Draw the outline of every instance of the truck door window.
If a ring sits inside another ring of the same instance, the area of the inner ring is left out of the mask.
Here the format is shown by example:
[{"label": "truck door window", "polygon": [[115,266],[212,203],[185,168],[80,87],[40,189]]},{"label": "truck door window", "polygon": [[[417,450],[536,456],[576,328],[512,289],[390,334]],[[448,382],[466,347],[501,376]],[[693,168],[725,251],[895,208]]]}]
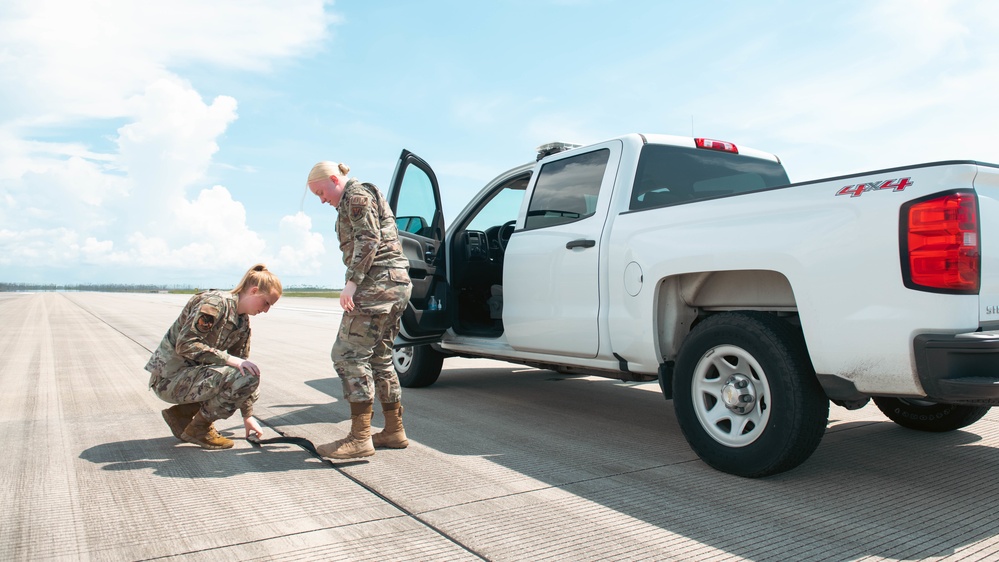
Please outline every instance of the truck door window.
[{"label": "truck door window", "polygon": [[436,211],[436,207],[433,188],[430,178],[424,171],[412,165],[407,170],[400,187],[396,213],[397,228],[401,231],[408,232],[429,238],[433,236],[431,225]]},{"label": "truck door window", "polygon": [[611,153],[607,148],[558,160],[542,165],[527,213],[525,229],[542,228],[576,221],[594,215],[601,182]]}]

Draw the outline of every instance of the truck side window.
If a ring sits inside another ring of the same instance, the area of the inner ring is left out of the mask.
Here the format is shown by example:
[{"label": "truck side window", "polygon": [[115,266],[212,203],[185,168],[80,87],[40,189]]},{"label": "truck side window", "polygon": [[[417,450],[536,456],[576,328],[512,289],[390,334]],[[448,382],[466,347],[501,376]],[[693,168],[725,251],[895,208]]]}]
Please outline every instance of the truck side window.
[{"label": "truck side window", "polygon": [[470,220],[465,228],[469,230],[487,231],[493,227],[498,227],[509,221],[517,219],[530,177],[530,173],[516,178],[503,185],[499,191],[495,191]]},{"label": "truck side window", "polygon": [[431,222],[434,218],[436,207],[432,183],[428,175],[423,170],[411,165],[406,171],[399,192],[396,214],[396,222],[399,230],[427,237],[433,237]]},{"label": "truck side window", "polygon": [[601,182],[611,153],[607,148],[558,160],[542,165],[527,213],[525,229],[542,228],[576,221],[594,215]]}]

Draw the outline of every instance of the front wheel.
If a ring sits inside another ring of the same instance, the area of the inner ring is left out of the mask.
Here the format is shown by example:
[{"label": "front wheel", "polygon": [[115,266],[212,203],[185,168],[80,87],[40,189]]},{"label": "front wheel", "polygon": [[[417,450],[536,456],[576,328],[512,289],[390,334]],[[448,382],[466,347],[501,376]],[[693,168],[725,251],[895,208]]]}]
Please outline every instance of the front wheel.
[{"label": "front wheel", "polygon": [[785,322],[765,313],[744,312],[718,314],[708,318],[695,327],[685,341],[677,357],[673,379],[673,399],[679,425],[691,447],[705,463],[721,471],[744,477],[763,477],[792,469],[806,460],[819,445],[828,421],[829,402],[817,381],[800,332]]},{"label": "front wheel", "polygon": [[414,388],[430,386],[435,383],[441,373],[444,355],[428,345],[417,345],[393,349],[392,360],[401,386],[407,388]]},{"label": "front wheel", "polygon": [[875,397],[874,402],[882,413],[898,425],[911,429],[930,432],[947,432],[966,427],[980,420],[990,410],[990,406],[976,406],[945,404],[924,400],[881,397]]}]

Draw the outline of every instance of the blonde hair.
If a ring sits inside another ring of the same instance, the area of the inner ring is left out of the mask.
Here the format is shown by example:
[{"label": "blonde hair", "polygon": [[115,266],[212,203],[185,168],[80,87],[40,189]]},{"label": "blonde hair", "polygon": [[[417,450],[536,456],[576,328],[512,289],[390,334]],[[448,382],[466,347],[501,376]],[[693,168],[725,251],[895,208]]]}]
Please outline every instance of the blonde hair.
[{"label": "blonde hair", "polygon": [[275,274],[268,270],[263,263],[255,265],[248,270],[239,283],[231,292],[234,294],[238,294],[250,287],[256,287],[268,293],[276,292],[280,295],[283,291],[282,284]]},{"label": "blonde hair", "polygon": [[338,175],[345,176],[349,173],[350,169],[348,165],[341,163],[338,164],[330,161],[321,161],[313,166],[309,174],[307,183],[327,179],[333,175]]}]

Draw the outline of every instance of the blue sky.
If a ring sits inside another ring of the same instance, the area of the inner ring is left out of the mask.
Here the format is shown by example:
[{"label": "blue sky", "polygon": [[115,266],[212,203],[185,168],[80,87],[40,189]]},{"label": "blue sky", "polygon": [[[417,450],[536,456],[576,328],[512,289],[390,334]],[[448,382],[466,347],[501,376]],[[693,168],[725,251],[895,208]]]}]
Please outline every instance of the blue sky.
[{"label": "blue sky", "polygon": [[409,148],[431,163],[440,180],[449,219],[489,180],[510,167],[532,160],[535,146],[554,140],[593,142],[631,132],[706,136],[774,152],[797,181],[936,160],[973,159],[998,163],[999,5],[990,1],[871,0],[810,3],[786,1],[718,2],[547,0],[446,1],[188,0],[137,2],[129,0],[6,0],[0,6],[0,282],[95,283],[157,283],[231,288],[250,265],[263,261],[289,285],[343,286],[343,268],[334,230],[335,210],[306,195],[304,181],[312,164],[325,159],[348,163],[355,177],[387,188],[400,149]]}]

